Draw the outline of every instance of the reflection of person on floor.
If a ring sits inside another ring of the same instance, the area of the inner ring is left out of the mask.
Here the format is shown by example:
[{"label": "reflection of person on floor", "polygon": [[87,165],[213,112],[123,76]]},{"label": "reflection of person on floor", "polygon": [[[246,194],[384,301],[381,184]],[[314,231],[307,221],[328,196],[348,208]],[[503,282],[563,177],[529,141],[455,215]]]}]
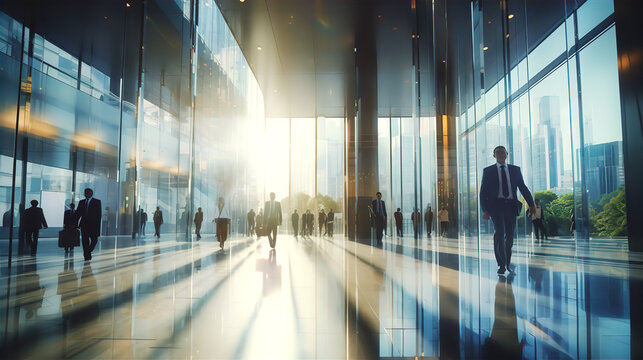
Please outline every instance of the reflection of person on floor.
[{"label": "reflection of person on floor", "polygon": [[96,280],[94,276],[93,271],[89,262],[85,262],[81,274],[80,285],[77,292],[77,296],[72,299],[74,306],[74,310],[72,314],[72,319],[71,323],[76,327],[91,320],[96,319],[99,315],[99,299]]},{"label": "reflection of person on floor", "polygon": [[224,244],[227,239],[228,231],[228,226],[230,223],[231,218],[228,209],[225,205],[225,201],[223,197],[219,197],[218,201],[218,205],[215,209],[215,217],[213,221],[216,223],[216,236],[222,250],[224,248]]},{"label": "reflection of person on floor", "polygon": [[490,359],[522,359],[522,351],[525,341],[518,341],[517,318],[516,314],[515,301],[511,283],[513,276],[510,276],[506,281],[504,277],[499,277],[496,287],[495,292],[494,322],[490,336],[484,341],[483,350],[483,358]]},{"label": "reflection of person on floor", "polygon": [[97,245],[100,232],[102,213],[101,201],[93,197],[93,190],[87,187],[84,191],[85,199],[81,200],[77,208],[77,214],[80,218],[80,225],[82,236],[82,243],[85,260],[91,260],[91,253]]},{"label": "reflection of person on floor", "polygon": [[163,216],[162,211],[161,211],[159,206],[157,206],[155,211],[153,215],[153,220],[155,228],[155,236],[160,239],[160,230],[161,226],[163,223]]},{"label": "reflection of person on floor", "polygon": [[34,256],[36,255],[39,234],[39,230],[48,228],[47,222],[46,222],[42,208],[38,208],[38,200],[31,200],[31,207],[25,210],[22,218],[26,241],[29,245],[31,249],[31,255]]},{"label": "reflection of person on floor", "polygon": [[197,212],[194,217],[195,231],[195,233],[198,239],[202,238],[201,237],[200,232],[203,220],[203,214],[202,209],[203,208],[199,207]]},{"label": "reflection of person on floor", "polygon": [[268,259],[256,259],[256,272],[262,272],[263,288],[263,294],[266,295],[275,290],[281,288],[281,265],[277,265],[276,252],[273,248],[269,251],[269,255]]},{"label": "reflection of person on floor", "polygon": [[327,233],[329,237],[333,237],[334,225],[334,215],[335,215],[332,208],[330,208],[328,213],[327,215],[327,219],[326,223],[327,225]]},{"label": "reflection of person on floor", "polygon": [[293,229],[294,235],[296,238],[298,234],[299,220],[299,213],[298,215],[296,208],[291,216],[291,221]]},{"label": "reflection of person on floor", "polygon": [[74,303],[73,299],[78,295],[78,277],[73,267],[74,263],[72,256],[66,256],[64,263],[64,267],[63,271],[58,273],[58,277],[57,294],[61,296],[61,300],[60,304],[62,316],[62,335],[63,337],[62,342],[63,356],[66,357],[66,349],[67,337],[69,330],[70,315],[74,312]]},{"label": "reflection of person on floor", "polygon": [[45,287],[40,285],[40,276],[37,272],[36,264],[34,260],[24,260],[20,259],[17,264],[17,272],[15,290],[15,303],[17,309],[23,309],[27,312],[25,316],[27,320],[33,319],[38,309],[42,307],[45,291]]},{"label": "reflection of person on floor", "polygon": [[276,243],[278,226],[280,226],[282,222],[282,213],[280,203],[277,201],[275,201],[275,193],[271,191],[270,196],[271,200],[266,202],[264,207],[265,211],[265,218],[264,220],[266,224],[268,237],[271,248],[275,249]]}]

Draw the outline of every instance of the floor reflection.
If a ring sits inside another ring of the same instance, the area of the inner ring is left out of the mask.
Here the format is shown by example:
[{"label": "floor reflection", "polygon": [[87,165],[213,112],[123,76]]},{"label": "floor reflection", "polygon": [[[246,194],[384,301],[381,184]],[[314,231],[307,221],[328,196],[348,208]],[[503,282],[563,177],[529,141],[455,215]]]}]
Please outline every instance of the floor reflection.
[{"label": "floor reflection", "polygon": [[3,358],[196,358],[238,359],[242,358],[329,359],[417,358],[448,357],[507,359],[518,358],[628,358],[630,345],[629,279],[640,277],[643,260],[607,244],[599,245],[601,252],[589,248],[575,250],[583,256],[563,257],[559,245],[535,247],[528,242],[518,242],[515,253],[516,275],[496,277],[492,249],[485,242],[481,248],[468,240],[388,238],[380,248],[339,238],[281,236],[276,249],[270,249],[265,239],[233,238],[223,251],[212,237],[204,236],[200,242],[188,243],[166,236],[159,239],[106,239],[91,262],[84,262],[81,254],[64,256],[53,240],[43,239],[37,258],[18,256],[10,273],[3,272],[1,287]]}]

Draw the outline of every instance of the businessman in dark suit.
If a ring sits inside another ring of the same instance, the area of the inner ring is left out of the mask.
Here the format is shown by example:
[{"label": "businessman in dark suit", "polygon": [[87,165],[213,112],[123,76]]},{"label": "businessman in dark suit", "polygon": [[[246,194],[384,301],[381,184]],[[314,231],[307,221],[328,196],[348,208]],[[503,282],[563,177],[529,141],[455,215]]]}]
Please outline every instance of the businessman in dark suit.
[{"label": "businessman in dark suit", "polygon": [[527,202],[532,213],[534,204],[532,196],[524,182],[520,168],[517,166],[506,164],[507,152],[505,146],[497,146],[494,150],[494,156],[497,160],[496,164],[484,168],[480,194],[480,203],[483,213],[483,219],[492,219],[495,228],[494,239],[494,251],[498,266],[498,274],[503,275],[507,270],[513,273],[515,268],[511,266],[511,255],[513,243],[513,235],[516,218],[522,207],[522,203],[518,200],[517,193],[518,188]]},{"label": "businessman in dark suit", "polygon": [[85,198],[78,203],[77,212],[80,222],[79,223],[82,235],[82,243],[84,254],[85,261],[92,259],[91,253],[95,248],[98,242],[98,238],[100,234],[102,211],[101,201],[93,197],[93,190],[87,187],[84,191]]},{"label": "businessman in dark suit", "polygon": [[265,222],[267,227],[268,237],[271,248],[275,248],[276,244],[278,226],[280,226],[282,222],[282,213],[279,201],[275,201],[275,193],[271,191],[270,196],[271,200],[266,202],[264,207],[265,211]]},{"label": "businessman in dark suit", "polygon": [[42,208],[38,208],[38,200],[32,200],[31,203],[32,206],[24,211],[23,216],[23,227],[25,234],[25,238],[30,247],[32,256],[36,255],[39,234],[39,230],[48,228],[48,227]]},{"label": "businessman in dark suit", "polygon": [[377,244],[380,245],[382,244],[383,233],[386,222],[387,215],[386,211],[385,202],[381,199],[382,195],[381,192],[376,192],[376,199],[372,201],[372,210],[371,208],[374,223],[376,231]]}]

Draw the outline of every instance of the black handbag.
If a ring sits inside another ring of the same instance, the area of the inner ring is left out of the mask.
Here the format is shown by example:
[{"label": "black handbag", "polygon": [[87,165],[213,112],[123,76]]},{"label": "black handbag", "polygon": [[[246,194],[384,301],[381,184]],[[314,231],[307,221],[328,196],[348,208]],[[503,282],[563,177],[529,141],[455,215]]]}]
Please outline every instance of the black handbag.
[{"label": "black handbag", "polygon": [[72,247],[76,247],[80,246],[80,233],[78,229],[64,229],[59,231],[58,242],[58,247],[63,248]]}]

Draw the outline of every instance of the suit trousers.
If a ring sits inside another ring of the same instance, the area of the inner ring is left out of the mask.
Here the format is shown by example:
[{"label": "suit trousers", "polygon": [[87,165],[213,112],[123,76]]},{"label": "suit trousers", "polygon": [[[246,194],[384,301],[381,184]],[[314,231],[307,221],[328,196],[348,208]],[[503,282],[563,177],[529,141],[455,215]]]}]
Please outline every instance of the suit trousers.
[{"label": "suit trousers", "polygon": [[155,229],[155,236],[158,236],[156,237],[160,238],[160,231],[161,223],[156,223],[156,222],[154,223]]},{"label": "suit trousers", "polygon": [[201,237],[200,232],[202,224],[202,222],[195,222],[195,233],[199,238]]},{"label": "suit trousers", "polygon": [[425,223],[427,230],[427,235],[430,236],[431,236],[431,224],[432,226],[431,222],[425,222]]},{"label": "suit trousers", "polygon": [[31,230],[26,230],[25,233],[25,239],[26,243],[30,246],[30,251],[31,255],[36,255],[38,241],[39,235],[39,229],[35,229]]},{"label": "suit trousers", "polygon": [[507,268],[511,262],[514,231],[516,219],[516,211],[512,200],[498,200],[494,210],[491,211],[491,216],[494,226],[494,251],[498,266]]},{"label": "suit trousers", "polygon": [[384,231],[385,221],[383,216],[377,216],[375,220],[376,235],[377,243],[382,243],[383,233]]},{"label": "suit trousers", "polygon": [[277,236],[278,224],[277,220],[272,220],[272,219],[267,221],[267,234],[269,241],[271,247],[274,248],[276,245]]},{"label": "suit trousers", "polygon": [[398,236],[402,237],[403,235],[402,226],[400,225],[399,227],[396,223],[396,227],[397,235]]},{"label": "suit trousers", "polygon": [[544,225],[542,219],[536,219],[532,221],[532,222],[536,239],[540,240],[546,238],[546,233]]},{"label": "suit trousers", "polygon": [[292,225],[293,227],[293,231],[295,236],[299,235],[298,234],[298,223],[294,223]]},{"label": "suit trousers", "polygon": [[328,236],[332,237],[333,235],[334,226],[333,228],[333,222],[329,222],[328,224],[327,222],[327,232]]},{"label": "suit trousers", "polygon": [[97,244],[98,240],[98,235],[92,234],[88,231],[82,230],[81,228],[82,236],[82,244],[84,255],[85,260],[87,260],[91,259],[91,254],[92,252],[95,248]]}]

